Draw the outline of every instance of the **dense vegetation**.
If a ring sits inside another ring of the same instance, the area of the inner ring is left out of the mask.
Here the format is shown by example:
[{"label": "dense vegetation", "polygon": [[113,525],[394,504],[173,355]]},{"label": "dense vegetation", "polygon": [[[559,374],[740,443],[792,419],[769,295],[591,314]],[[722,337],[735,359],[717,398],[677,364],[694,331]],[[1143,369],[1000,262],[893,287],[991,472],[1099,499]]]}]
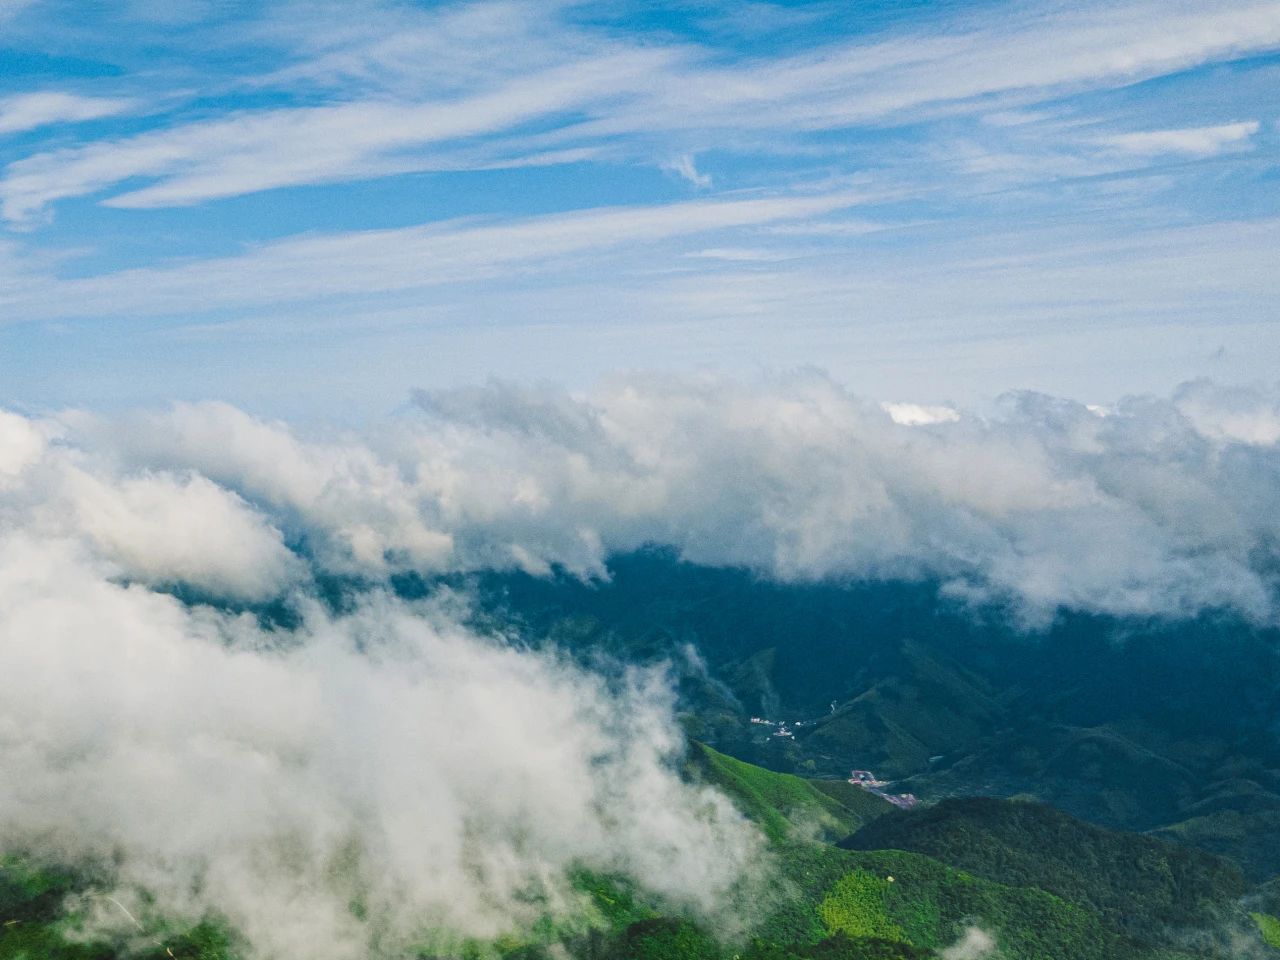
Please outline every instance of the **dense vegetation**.
[{"label": "dense vegetation", "polygon": [[[696,567],[659,550],[614,558],[607,583],[495,573],[456,583],[478,596],[477,621],[509,629],[513,623],[531,644],[553,643],[590,659],[668,660],[677,670],[689,734],[727,753],[775,770],[836,781],[856,766],[901,782],[898,787],[930,800],[962,795],[1034,798],[1095,824],[1149,833],[1230,857],[1256,882],[1280,874],[1280,737],[1280,632],[1211,613],[1184,622],[1126,621],[1065,611],[1047,627],[1029,635],[1006,610],[991,606],[975,610],[944,599],[937,583],[786,584],[759,580],[747,571]],[[774,737],[749,717],[806,722],[792,728],[795,737]],[[419,581],[400,585],[410,593],[430,588]]]},{"label": "dense vegetation", "polygon": [[1223,858],[1150,837],[1105,830],[1038,803],[969,798],[948,800],[931,807],[891,813],[860,829],[840,845],[850,848],[868,850],[891,848],[919,852],[985,878],[1014,885],[1037,887],[1094,910],[1112,926],[1140,936],[1155,936],[1174,927],[1203,927],[1216,923],[1249,888],[1238,867]]},{"label": "dense vegetation", "polygon": [[41,863],[22,856],[10,855],[0,858],[0,958],[7,960],[112,960],[126,956],[133,960],[231,960],[238,955],[235,936],[213,918],[188,929],[173,929],[160,920],[128,944],[104,943],[83,933],[83,914],[95,899],[103,900],[103,876],[95,871]]}]

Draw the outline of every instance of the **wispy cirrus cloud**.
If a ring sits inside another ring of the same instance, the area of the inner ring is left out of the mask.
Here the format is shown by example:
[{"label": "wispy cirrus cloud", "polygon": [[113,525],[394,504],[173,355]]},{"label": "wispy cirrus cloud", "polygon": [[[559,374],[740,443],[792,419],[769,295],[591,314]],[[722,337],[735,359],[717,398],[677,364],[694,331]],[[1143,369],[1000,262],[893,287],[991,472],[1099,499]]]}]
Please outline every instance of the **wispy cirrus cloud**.
[{"label": "wispy cirrus cloud", "polygon": [[[384,0],[96,5],[54,31],[43,6],[4,25],[24,76],[0,83],[0,97],[54,90],[97,102],[27,104],[24,133],[0,141],[0,201],[11,239],[0,248],[0,374],[15,399],[162,400],[166,391],[246,400],[244,390],[316,396],[284,351],[311,351],[305,363],[327,362],[378,410],[423,376],[405,358],[452,383],[462,366],[435,358],[468,355],[470,375],[593,377],[623,362],[729,364],[734,371],[817,359],[889,396],[909,395],[887,374],[939,383],[929,400],[970,398],[1018,385],[1105,399],[1133,387],[1120,357],[1134,344],[1160,341],[1140,386],[1157,390],[1198,374],[1253,376],[1275,342],[1273,258],[1280,207],[1265,182],[1277,141],[1271,113],[1280,42],[1280,7],[1263,1],[890,5],[857,17],[841,6],[578,4],[548,0],[421,4]],[[779,213],[853,184],[873,199],[857,212]],[[119,377],[162,343],[185,350],[137,376]],[[87,124],[69,120],[121,100],[140,106]],[[381,393],[337,362],[361,354]],[[590,362],[563,359],[594,337]]]},{"label": "wispy cirrus cloud", "polygon": [[1259,131],[1260,123],[1255,120],[1216,125],[1125,133],[1102,138],[1100,142],[1127,153],[1143,155],[1160,154],[1181,154],[1193,156],[1212,156],[1225,150],[1242,147]]},{"label": "wispy cirrus cloud", "polygon": [[674,158],[662,165],[664,169],[684,179],[695,187],[706,188],[712,186],[713,180],[709,175],[699,171],[694,158],[689,153]]},{"label": "wispy cirrus cloud", "polygon": [[211,121],[141,134],[133,138],[40,154],[14,163],[0,188],[0,202],[9,220],[24,220],[57,199],[94,192],[137,176],[159,179],[156,184],[107,199],[109,205],[121,207],[174,206],[269,189],[430,168],[431,158],[409,152],[437,143],[465,139],[537,120],[618,88],[659,66],[663,54],[637,51],[564,65],[500,88],[450,102],[415,104],[367,102],[243,113]]},{"label": "wispy cirrus cloud", "polygon": [[[1070,12],[1023,10],[998,27],[961,20],[911,34],[834,43],[800,55],[700,71],[695,77],[671,75],[660,78],[655,99],[641,108],[676,125],[691,127],[787,126],[820,129],[865,122],[893,122],[918,118],[920,111],[951,111],[993,98],[1032,103],[1069,90],[1098,85],[1121,85],[1217,60],[1280,47],[1280,9],[1270,2],[1229,8],[1181,4],[1133,4],[1106,9],[1084,7]],[[1151,32],[1153,18],[1159,18],[1160,32]]]},{"label": "wispy cirrus cloud", "polygon": [[[864,124],[894,124],[926,115],[1029,103],[1080,88],[1121,85],[1202,64],[1280,47],[1280,9],[1269,2],[1230,7],[1137,4],[1108,10],[1026,11],[999,25],[962,19],[911,30],[830,42],[801,54],[723,63],[708,46],[668,38],[640,45],[574,24],[554,6],[548,14],[563,17],[558,36],[524,12],[516,32],[471,7],[452,13],[444,28],[481,41],[490,73],[473,57],[447,57],[448,71],[431,66],[439,40],[422,28],[397,38],[348,30],[312,43],[311,57],[258,80],[269,85],[349,83],[360,94],[337,102],[258,110],[166,126],[139,135],[36,154],[11,164],[0,184],[0,203],[11,222],[35,217],[56,200],[98,192],[138,178],[153,181],[105,200],[121,208],[174,206],[288,186],[311,185],[448,167],[447,148],[481,137],[491,163],[520,162],[532,151],[609,145],[637,158],[653,154],[653,139],[678,138],[680,157],[702,148],[757,140],[766,131],[787,136]],[[1150,26],[1157,13],[1162,28],[1154,34]]]},{"label": "wispy cirrus cloud", "polygon": [[576,29],[564,19],[571,4],[562,0],[498,0],[425,6],[364,2],[360,17],[351,17],[351,3],[287,1],[264,7],[260,18],[252,23],[252,38],[280,50],[287,62],[239,79],[245,86],[267,89],[309,89],[354,100],[366,96],[393,96],[407,101],[449,95],[456,96],[588,56],[627,49],[628,43]]},{"label": "wispy cirrus cloud", "polygon": [[36,91],[0,99],[0,134],[16,133],[58,123],[74,123],[118,115],[133,108],[136,102],[126,98],[91,97],[58,91]]},{"label": "wispy cirrus cloud", "polygon": [[867,194],[846,190],[785,196],[748,196],[657,205],[605,208],[488,223],[462,221],[383,230],[296,237],[260,246],[235,256],[123,271],[89,278],[59,281],[48,287],[20,285],[14,294],[25,302],[9,306],[28,314],[51,308],[65,316],[84,315],[103,309],[166,314],[183,304],[200,304],[201,311],[236,305],[299,302],[338,295],[382,294],[502,276],[564,258],[593,258],[613,249],[643,246],[682,237],[815,217],[858,204]]}]

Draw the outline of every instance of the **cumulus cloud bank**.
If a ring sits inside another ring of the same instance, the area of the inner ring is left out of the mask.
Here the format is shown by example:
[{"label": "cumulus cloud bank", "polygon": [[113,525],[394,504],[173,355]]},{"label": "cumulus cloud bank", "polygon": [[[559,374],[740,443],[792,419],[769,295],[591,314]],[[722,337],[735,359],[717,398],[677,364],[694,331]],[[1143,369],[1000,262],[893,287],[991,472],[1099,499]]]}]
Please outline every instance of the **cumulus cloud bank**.
[{"label": "cumulus cloud bank", "polygon": [[[405,568],[428,572],[517,567],[540,573],[557,565],[582,576],[603,575],[608,555],[654,543],[672,545],[693,562],[745,565],[775,578],[938,576],[955,592],[1011,600],[1032,619],[1066,607],[1124,615],[1184,616],[1206,608],[1228,608],[1258,620],[1274,620],[1280,537],[1280,393],[1191,382],[1169,398],[1132,398],[1106,410],[1032,394],[1010,397],[994,417],[979,417],[944,407],[873,403],[812,372],[758,386],[715,379],[633,378],[614,381],[580,397],[549,387],[493,386],[419,394],[414,411],[369,434],[317,438],[220,404],[178,405],[166,411],[111,418],[72,413],[23,427],[59,436],[24,469],[88,477],[46,485],[64,499],[45,511],[65,517],[68,503],[97,548],[131,576],[154,582],[168,570],[198,585],[248,596],[276,590],[306,574],[286,543],[326,570],[376,577]],[[198,549],[200,518],[178,521],[181,499],[199,497],[221,516]],[[190,528],[183,546],[145,534],[145,520],[157,528],[180,521]],[[158,504],[173,504],[174,518],[160,522]],[[92,494],[110,507],[85,506]],[[135,522],[140,543],[124,532]]]}]

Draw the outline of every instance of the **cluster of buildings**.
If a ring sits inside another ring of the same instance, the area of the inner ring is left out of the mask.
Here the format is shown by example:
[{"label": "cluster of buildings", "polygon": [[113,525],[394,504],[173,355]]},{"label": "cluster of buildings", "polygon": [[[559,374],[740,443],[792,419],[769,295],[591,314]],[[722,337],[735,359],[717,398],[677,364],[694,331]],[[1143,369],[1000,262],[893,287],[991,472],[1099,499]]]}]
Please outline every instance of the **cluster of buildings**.
[{"label": "cluster of buildings", "polygon": [[761,725],[773,728],[771,736],[775,738],[786,739],[794,739],[795,734],[792,728],[804,726],[806,721],[799,720],[793,721],[790,725],[785,721],[772,721],[759,717],[750,717],[750,723],[757,725]]},{"label": "cluster of buildings", "polygon": [[[884,791],[890,785],[890,781],[878,779],[871,770],[855,769],[850,772],[848,782],[879,796],[888,802],[902,809],[909,809],[919,804],[918,798],[912,793],[895,794]],[[750,718],[750,724],[771,727],[770,737],[778,739],[794,739],[795,733],[793,729],[815,721],[796,720],[789,724],[785,721],[774,721],[754,716]],[[931,763],[942,758],[930,758]]]},{"label": "cluster of buildings", "polygon": [[910,809],[919,803],[918,797],[911,793],[893,794],[885,792],[884,788],[889,785],[889,781],[877,779],[871,771],[854,769],[851,773],[848,782],[877,795],[893,805],[903,809]]}]

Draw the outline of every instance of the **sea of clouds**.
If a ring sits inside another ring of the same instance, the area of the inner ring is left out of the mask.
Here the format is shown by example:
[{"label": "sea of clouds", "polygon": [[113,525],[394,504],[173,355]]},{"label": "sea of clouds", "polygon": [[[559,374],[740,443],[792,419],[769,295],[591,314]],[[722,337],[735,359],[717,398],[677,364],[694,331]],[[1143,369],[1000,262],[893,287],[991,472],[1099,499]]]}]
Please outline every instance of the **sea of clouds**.
[{"label": "sea of clouds", "polygon": [[1064,607],[1135,616],[1183,616],[1208,607],[1228,608],[1259,621],[1275,619],[1280,535],[1280,388],[1241,389],[1191,382],[1169,398],[1132,397],[1107,410],[1030,393],[1007,397],[996,414],[981,417],[944,407],[868,402],[816,372],[758,384],[703,378],[632,378],[613,381],[586,395],[502,384],[418,395],[412,409],[363,434],[304,432],[219,403],[179,404],[169,409],[107,417],[73,411],[41,419],[6,417],[0,469],[6,527],[53,541],[75,542],[134,583],[181,582],[222,597],[258,602],[307,585],[316,570],[378,578],[399,571],[437,572],[514,568],[544,574],[555,566],[584,577],[604,576],[609,555],[651,544],[670,545],[695,563],[743,565],[775,578],[937,577],[955,591],[1011,600],[1032,620]]},{"label": "sea of clouds", "polygon": [[[212,908],[247,935],[260,955],[345,960],[411,942],[428,926],[485,937],[576,904],[567,876],[577,867],[624,874],[680,908],[715,916],[760,855],[759,838],[721,795],[682,781],[670,688],[660,674],[634,672],[606,679],[558,658],[470,632],[449,596],[410,603],[377,586],[398,571],[437,573],[498,568],[604,577],[609,555],[658,542],[699,563],[744,565],[773,578],[934,577],[959,596],[1006,601],[1032,626],[1064,607],[1121,615],[1179,617],[1218,607],[1260,623],[1276,623],[1280,536],[1280,391],[1190,383],[1168,398],[1131,398],[1106,411],[1033,394],[1008,398],[995,415],[862,399],[816,372],[758,384],[703,378],[636,377],[612,381],[587,394],[504,385],[420,394],[408,410],[363,433],[295,429],[215,402],[112,415],[75,411],[0,419],[0,836],[33,851],[112,864],[122,904],[143,889],[160,892],[164,911],[195,919]],[[353,609],[338,614],[315,598],[320,573],[350,576],[371,585]],[[295,624],[271,628],[238,609],[281,598],[298,613]],[[176,600],[174,586],[226,601],[215,606]]]}]

